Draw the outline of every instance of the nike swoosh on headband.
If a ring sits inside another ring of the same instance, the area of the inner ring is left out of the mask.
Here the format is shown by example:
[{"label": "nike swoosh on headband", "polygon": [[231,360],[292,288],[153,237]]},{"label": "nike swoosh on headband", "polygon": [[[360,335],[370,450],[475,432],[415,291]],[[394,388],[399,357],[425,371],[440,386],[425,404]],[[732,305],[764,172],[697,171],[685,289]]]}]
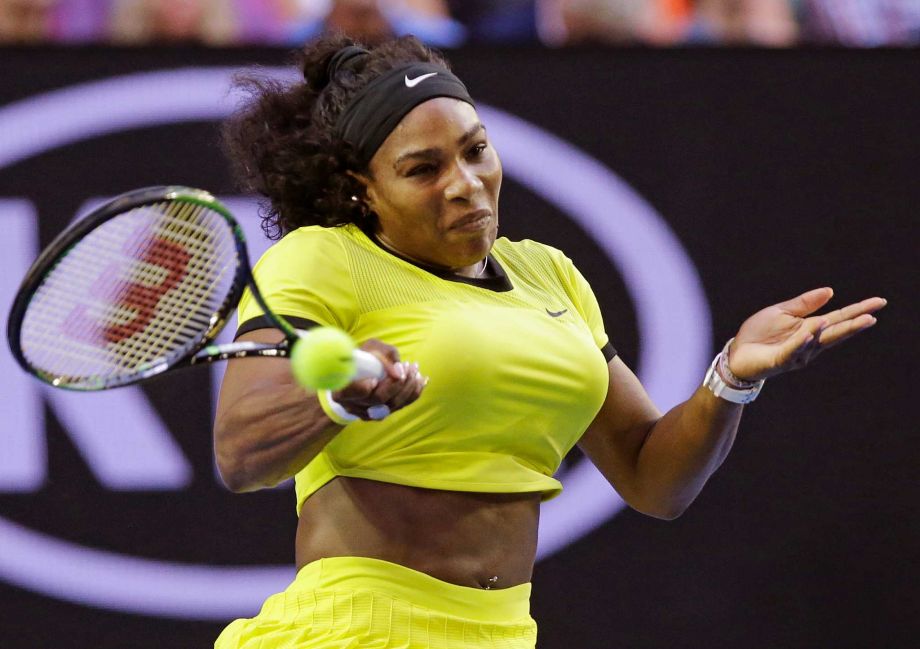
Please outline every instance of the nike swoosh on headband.
[{"label": "nike swoosh on headband", "polygon": [[551,311],[547,308],[545,308],[546,313],[552,317],[556,318],[561,316],[562,315],[567,312],[567,308],[559,311]]},{"label": "nike swoosh on headband", "polygon": [[410,79],[407,74],[405,77],[405,83],[406,87],[411,88],[415,87],[417,85],[422,81],[430,77],[437,75],[437,72],[433,72],[431,73],[424,74],[412,79]]}]

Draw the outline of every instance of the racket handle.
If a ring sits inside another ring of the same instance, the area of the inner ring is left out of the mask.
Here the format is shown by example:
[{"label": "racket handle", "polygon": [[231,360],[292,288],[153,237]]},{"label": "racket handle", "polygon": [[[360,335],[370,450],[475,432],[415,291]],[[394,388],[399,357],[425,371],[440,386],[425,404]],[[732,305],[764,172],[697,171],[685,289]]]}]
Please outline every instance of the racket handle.
[{"label": "racket handle", "polygon": [[378,357],[373,354],[364,351],[360,349],[355,349],[352,354],[356,364],[356,372],[353,380],[358,380],[366,378],[373,378],[380,379],[384,378],[385,374],[384,366]]}]

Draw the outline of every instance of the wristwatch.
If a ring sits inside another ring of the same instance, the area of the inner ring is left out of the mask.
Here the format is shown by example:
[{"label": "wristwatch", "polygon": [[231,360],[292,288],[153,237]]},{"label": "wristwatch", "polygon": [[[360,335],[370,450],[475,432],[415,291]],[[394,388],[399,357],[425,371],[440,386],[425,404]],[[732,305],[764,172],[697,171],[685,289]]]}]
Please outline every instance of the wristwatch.
[{"label": "wristwatch", "polygon": [[759,394],[766,380],[762,379],[754,383],[751,387],[743,388],[734,387],[725,382],[717,370],[720,359],[725,352],[725,350],[716,355],[704,378],[703,385],[711,391],[715,396],[737,404],[746,404],[752,402]]}]

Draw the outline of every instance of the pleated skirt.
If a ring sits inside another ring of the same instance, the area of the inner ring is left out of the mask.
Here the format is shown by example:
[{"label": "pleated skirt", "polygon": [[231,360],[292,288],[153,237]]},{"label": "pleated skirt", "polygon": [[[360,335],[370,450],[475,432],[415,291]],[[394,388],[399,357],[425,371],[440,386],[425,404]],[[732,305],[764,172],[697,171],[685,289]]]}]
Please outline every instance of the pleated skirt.
[{"label": "pleated skirt", "polygon": [[355,557],[337,557],[319,560],[303,567],[287,590],[267,598],[257,617],[236,620],[226,628],[215,643],[216,649],[535,649],[536,625],[529,613],[530,584],[491,590],[454,585],[406,567],[380,560]]}]

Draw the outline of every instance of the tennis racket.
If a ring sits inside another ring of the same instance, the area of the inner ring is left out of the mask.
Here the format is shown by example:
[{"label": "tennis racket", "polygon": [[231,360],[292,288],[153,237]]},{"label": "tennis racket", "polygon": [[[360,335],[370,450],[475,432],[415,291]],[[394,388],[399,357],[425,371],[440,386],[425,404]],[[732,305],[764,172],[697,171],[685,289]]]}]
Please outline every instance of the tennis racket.
[{"label": "tennis racket", "polygon": [[[114,198],[65,230],[43,251],[28,272],[15,298],[8,324],[8,338],[13,355],[25,370],[53,387],[86,391],[102,390],[136,383],[172,370],[230,358],[257,357],[288,357],[295,343],[308,333],[299,331],[268,308],[253,279],[243,232],[229,211],[207,191],[178,186],[158,186],[131,191]],[[247,286],[271,323],[284,333],[285,339],[277,344],[242,342],[219,345],[212,342],[227,322]],[[377,357],[356,348],[353,352],[357,377],[383,377],[383,366]]]}]

